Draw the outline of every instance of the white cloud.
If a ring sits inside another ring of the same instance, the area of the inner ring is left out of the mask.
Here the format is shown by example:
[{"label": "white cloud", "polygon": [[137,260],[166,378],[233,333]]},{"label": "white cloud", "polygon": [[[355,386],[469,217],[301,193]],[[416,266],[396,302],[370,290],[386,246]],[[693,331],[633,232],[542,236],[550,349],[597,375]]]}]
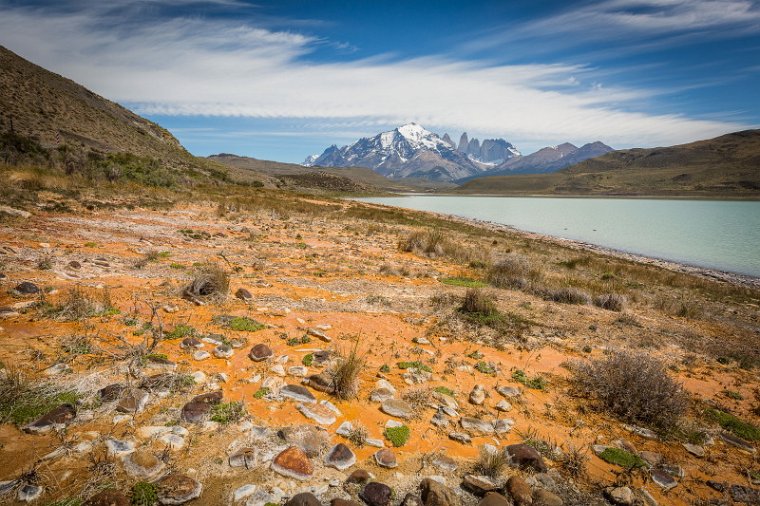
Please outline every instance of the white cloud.
[{"label": "white cloud", "polygon": [[[602,86],[581,86],[585,68],[572,65],[487,65],[438,57],[417,58],[398,61],[383,57],[340,63],[314,63],[299,59],[323,41],[299,34],[265,29],[238,22],[181,18],[132,21],[113,27],[97,9],[63,13],[0,6],[0,42],[40,65],[70,77],[112,100],[130,104],[143,114],[233,116],[264,118],[304,118],[310,125],[319,119],[366,127],[370,134],[373,126],[413,121],[456,132],[462,129],[482,134],[504,136],[518,144],[556,143],[564,141],[583,142],[599,139],[617,147],[636,145],[664,145],[709,137],[745,126],[736,123],[692,119],[676,114],[656,115],[630,111],[639,100],[646,100],[651,92]],[[676,4],[665,0],[661,4]]]}]

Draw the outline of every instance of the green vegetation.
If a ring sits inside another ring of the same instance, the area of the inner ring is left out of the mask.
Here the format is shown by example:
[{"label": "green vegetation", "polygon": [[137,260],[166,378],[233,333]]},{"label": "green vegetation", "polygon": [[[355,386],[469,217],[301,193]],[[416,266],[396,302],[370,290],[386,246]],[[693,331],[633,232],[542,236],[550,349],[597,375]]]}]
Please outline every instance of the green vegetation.
[{"label": "green vegetation", "polygon": [[496,373],[496,369],[493,364],[484,361],[480,361],[475,364],[475,369],[484,374],[492,375]]},{"label": "green vegetation", "polygon": [[76,405],[80,397],[78,393],[72,390],[58,390],[51,386],[42,384],[32,385],[19,371],[8,370],[0,379],[0,423],[12,423],[21,426],[38,418],[62,404]]},{"label": "green vegetation", "polygon": [[385,374],[390,373],[391,370],[389,365],[387,364],[383,364],[380,368],[379,370],[380,372]]},{"label": "green vegetation", "polygon": [[606,462],[628,469],[638,468],[647,466],[646,465],[645,461],[638,456],[621,449],[609,447],[599,454],[599,457]]},{"label": "green vegetation", "polygon": [[226,322],[226,326],[232,330],[237,331],[242,331],[255,332],[266,328],[265,325],[253,319],[246,317],[233,317]]},{"label": "green vegetation", "polygon": [[211,238],[211,235],[207,232],[201,230],[185,229],[180,229],[178,232],[186,237],[190,239],[199,240],[207,240]]},{"label": "green vegetation", "polygon": [[739,392],[730,390],[726,390],[723,392],[725,396],[734,400],[742,400],[744,399],[743,395]]},{"label": "green vegetation", "polygon": [[302,358],[302,364],[307,367],[310,367],[313,363],[313,354],[309,353]]},{"label": "green vegetation", "polygon": [[246,414],[243,403],[238,401],[239,402],[220,403],[213,406],[211,412],[210,420],[226,425],[238,421]]},{"label": "green vegetation", "polygon": [[473,288],[481,288],[487,286],[487,284],[479,280],[463,277],[452,277],[450,278],[443,278],[439,280],[442,284],[453,286]]},{"label": "green vegetation", "polygon": [[439,386],[434,389],[435,392],[453,397],[455,396],[455,392],[449,388],[444,386]]},{"label": "green vegetation", "polygon": [[153,506],[158,504],[158,500],[156,488],[154,484],[146,482],[138,482],[133,486],[132,491],[131,504],[134,506]]},{"label": "green vegetation", "polygon": [[401,369],[405,369],[414,368],[423,371],[428,372],[432,372],[432,369],[428,366],[419,361],[403,361],[396,364]]},{"label": "green vegetation", "polygon": [[289,346],[296,346],[304,344],[311,342],[311,338],[307,335],[305,335],[299,338],[295,337],[287,339],[286,344]]},{"label": "green vegetation", "polygon": [[168,362],[168,355],[161,353],[149,353],[142,356],[141,361],[142,364],[146,364],[149,362],[164,363]]},{"label": "green vegetation", "polygon": [[394,447],[400,447],[404,445],[409,440],[411,433],[410,428],[405,425],[395,427],[389,427],[385,429],[384,433],[384,437],[392,443]]},{"label": "green vegetation", "polygon": [[53,306],[47,305],[43,305],[43,311],[46,316],[63,321],[76,321],[88,318],[95,317],[111,316],[119,313],[119,310],[113,306],[108,288],[104,289],[100,295],[100,300],[95,300],[90,294],[79,287],[75,287],[68,290],[59,304]]},{"label": "green vegetation", "polygon": [[262,387],[257,390],[253,395],[254,398],[259,399],[263,398],[264,397],[270,393],[270,389],[267,387]]},{"label": "green vegetation", "polygon": [[548,384],[545,378],[541,376],[528,377],[526,373],[522,370],[518,369],[512,373],[512,379],[521,383],[527,387],[533,389],[544,390]]},{"label": "green vegetation", "polygon": [[466,355],[469,358],[476,359],[474,360],[479,360],[483,358],[484,354],[478,350],[476,350]]},{"label": "green vegetation", "polygon": [[507,466],[509,461],[506,452],[498,450],[490,450],[485,447],[481,447],[478,460],[475,465],[475,470],[477,474],[483,475],[492,478],[496,478],[500,476],[502,472]]},{"label": "green vegetation", "polygon": [[192,326],[182,323],[176,325],[170,332],[164,334],[164,339],[169,340],[178,339],[190,336],[196,335],[196,330]]},{"label": "green vegetation", "polygon": [[729,431],[738,436],[748,441],[760,441],[760,428],[759,428],[751,423],[743,421],[732,414],[715,409],[710,409],[707,413],[724,429]]}]

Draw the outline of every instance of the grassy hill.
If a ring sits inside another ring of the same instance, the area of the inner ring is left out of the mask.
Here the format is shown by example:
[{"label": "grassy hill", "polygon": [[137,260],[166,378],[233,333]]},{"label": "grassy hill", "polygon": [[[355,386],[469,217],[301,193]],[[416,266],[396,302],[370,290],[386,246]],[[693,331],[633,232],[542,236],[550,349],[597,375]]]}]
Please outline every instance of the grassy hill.
[{"label": "grassy hill", "polygon": [[661,148],[620,150],[585,161],[553,174],[486,177],[469,181],[454,191],[458,193],[479,194],[553,194],[557,195],[678,196],[742,198],[760,198],[760,130],[747,130],[693,143]]}]

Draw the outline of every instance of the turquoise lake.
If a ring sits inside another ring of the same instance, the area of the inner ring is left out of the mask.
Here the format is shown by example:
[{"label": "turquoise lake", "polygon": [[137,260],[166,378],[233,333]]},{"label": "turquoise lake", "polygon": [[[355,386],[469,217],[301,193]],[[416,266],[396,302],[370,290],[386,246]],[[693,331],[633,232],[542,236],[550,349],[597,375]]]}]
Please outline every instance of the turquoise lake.
[{"label": "turquoise lake", "polygon": [[426,211],[430,211],[505,224],[522,230],[581,241],[626,252],[702,267],[760,277],[760,201],[727,201],[691,200],[524,197],[445,196],[412,195],[391,197],[363,198],[357,200]]}]

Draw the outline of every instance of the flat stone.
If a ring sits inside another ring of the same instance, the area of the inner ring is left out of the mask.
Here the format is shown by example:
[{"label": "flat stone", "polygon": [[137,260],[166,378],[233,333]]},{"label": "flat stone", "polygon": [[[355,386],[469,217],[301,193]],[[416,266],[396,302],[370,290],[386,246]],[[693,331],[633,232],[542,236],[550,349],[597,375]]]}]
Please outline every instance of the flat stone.
[{"label": "flat stone", "polygon": [[44,491],[44,487],[37,485],[27,483],[18,489],[17,496],[18,500],[24,502],[32,502],[37,500],[41,496]]},{"label": "flat stone", "polygon": [[129,388],[124,391],[116,407],[116,410],[122,413],[137,413],[142,412],[148,402],[149,396],[147,392],[138,388]]},{"label": "flat stone", "polygon": [[305,480],[311,477],[313,473],[313,466],[309,458],[303,450],[295,446],[291,446],[277,455],[273,460],[271,464],[272,470],[284,476],[300,480]]},{"label": "flat stone", "polygon": [[664,471],[659,469],[651,470],[651,475],[652,481],[666,491],[670,490],[678,485],[678,483],[671,475]]},{"label": "flat stone", "polygon": [[421,494],[421,498],[425,506],[459,506],[461,502],[458,496],[449,488],[435,479],[429,477],[423,479],[419,486]]},{"label": "flat stone", "polygon": [[660,464],[663,460],[663,455],[659,453],[655,452],[645,451],[639,452],[639,457],[640,457],[651,466],[654,467]]},{"label": "flat stone", "polygon": [[700,458],[703,458],[705,455],[705,451],[704,447],[698,445],[687,443],[683,443],[683,447],[691,454]]},{"label": "flat stone", "polygon": [[209,359],[212,355],[208,352],[203,350],[198,350],[193,353],[193,359],[197,361],[201,361]]},{"label": "flat stone", "polygon": [[471,444],[471,437],[467,433],[461,432],[452,432],[448,434],[449,438],[460,443],[465,444]]},{"label": "flat stone", "polygon": [[272,357],[273,353],[271,349],[266,345],[260,343],[252,347],[249,353],[249,358],[254,361],[258,362],[266,360]]},{"label": "flat stone", "polygon": [[325,342],[331,342],[332,338],[330,337],[322,331],[318,329],[314,328],[310,328],[306,331],[307,335],[315,337]]},{"label": "flat stone", "polygon": [[496,388],[497,392],[504,397],[508,398],[512,398],[519,397],[522,393],[519,387],[505,386],[501,386]]},{"label": "flat stone", "polygon": [[233,493],[233,502],[238,502],[249,497],[255,493],[257,489],[256,485],[252,484],[245,484],[236,489]]},{"label": "flat stone", "polygon": [[621,506],[632,506],[636,500],[634,493],[629,487],[610,487],[605,490],[605,496],[614,504]]},{"label": "flat stone", "polygon": [[468,474],[463,477],[461,487],[477,496],[483,497],[489,492],[496,491],[498,488],[496,484],[491,480],[484,476]]},{"label": "flat stone", "polygon": [[358,496],[368,505],[371,506],[386,506],[390,505],[393,497],[393,492],[391,488],[383,483],[375,482],[371,482],[366,484]]},{"label": "flat stone", "polygon": [[242,467],[249,469],[258,464],[258,453],[256,449],[249,447],[245,447],[235,452],[229,456],[228,462],[231,467]]},{"label": "flat stone", "polygon": [[180,346],[183,349],[199,349],[205,346],[203,342],[197,338],[192,336],[190,337],[186,337],[181,341]]},{"label": "flat stone", "polygon": [[444,471],[453,472],[457,470],[458,466],[455,460],[445,455],[441,454],[435,454],[430,460],[430,464],[439,469]]},{"label": "flat stone", "polygon": [[496,404],[495,409],[502,412],[507,412],[511,410],[512,408],[512,404],[507,401],[503,399],[500,402]]},{"label": "flat stone", "polygon": [[724,442],[748,452],[753,453],[755,452],[753,445],[747,441],[735,435],[728,432],[721,432],[720,437]]},{"label": "flat stone", "polygon": [[371,391],[370,396],[370,400],[373,402],[383,402],[390,399],[394,399],[395,393],[388,389],[382,388],[378,388]]},{"label": "flat stone", "polygon": [[332,425],[337,419],[336,415],[333,411],[323,404],[307,404],[299,403],[296,408],[306,417],[313,420],[322,425]]},{"label": "flat stone", "polygon": [[98,391],[98,394],[101,401],[105,402],[109,402],[117,400],[121,394],[126,388],[126,385],[119,383],[115,383],[106,386]]},{"label": "flat stone", "polygon": [[125,440],[120,440],[112,438],[108,438],[105,442],[106,447],[109,455],[115,457],[120,457],[132,453],[135,449],[135,443],[131,441]]},{"label": "flat stone", "polygon": [[174,505],[183,504],[200,496],[202,492],[202,484],[186,475],[179,473],[172,473],[159,480],[156,484],[156,490],[159,501],[162,505]]},{"label": "flat stone", "polygon": [[183,406],[181,413],[181,420],[192,423],[201,423],[205,422],[211,410],[212,406],[219,404],[222,400],[222,391],[217,391],[211,393],[203,394],[196,396]]},{"label": "flat stone", "polygon": [[469,395],[469,402],[475,405],[482,405],[485,400],[486,396],[485,390],[483,386],[478,384],[479,385],[475,385]]},{"label": "flat stone", "polygon": [[322,392],[332,394],[334,391],[334,383],[332,379],[327,373],[322,373],[309,376],[302,382],[315,390]]},{"label": "flat stone", "polygon": [[144,450],[136,450],[125,457],[123,462],[125,471],[131,476],[146,481],[153,481],[161,475],[165,468],[165,464],[153,454]]},{"label": "flat stone", "polygon": [[494,430],[497,435],[505,434],[510,431],[514,426],[515,421],[512,419],[507,418],[503,419],[499,419],[494,422]]},{"label": "flat stone", "polygon": [[40,288],[35,284],[28,281],[24,281],[17,285],[14,290],[17,294],[24,295],[32,295],[40,293]]},{"label": "flat stone", "polygon": [[299,385],[289,384],[284,387],[280,390],[280,394],[284,397],[289,398],[293,400],[305,403],[316,403],[317,400],[314,396],[308,389],[304,387]]},{"label": "flat stone", "polygon": [[248,301],[252,300],[253,297],[250,291],[246,289],[241,287],[235,292],[235,297],[239,299],[244,301]]},{"label": "flat stone", "polygon": [[396,456],[392,450],[383,448],[377,451],[373,455],[376,462],[380,467],[389,468],[394,468],[398,466]]},{"label": "flat stone", "polygon": [[386,399],[381,405],[381,411],[386,414],[400,418],[407,419],[412,417],[413,413],[413,408],[405,401],[397,399]]},{"label": "flat stone", "polygon": [[86,501],[84,502],[84,506],[129,506],[131,504],[126,495],[119,491],[107,489],[100,492],[91,497]]},{"label": "flat stone", "polygon": [[730,486],[729,491],[733,500],[750,505],[755,505],[760,504],[760,489],[756,489],[736,484]]},{"label": "flat stone", "polygon": [[450,422],[449,421],[444,414],[442,410],[438,410],[431,419],[430,423],[435,426],[440,428],[444,428],[448,426]]},{"label": "flat stone", "polygon": [[336,434],[342,436],[347,437],[351,434],[354,429],[353,424],[349,421],[344,421],[336,430]]},{"label": "flat stone", "polygon": [[62,404],[47,413],[35,421],[23,427],[24,432],[31,433],[43,433],[54,429],[63,428],[76,418],[76,408],[70,404]]},{"label": "flat stone", "polygon": [[224,344],[220,344],[214,348],[213,353],[216,358],[226,359],[232,357],[234,352],[231,346]]},{"label": "flat stone", "polygon": [[310,492],[304,492],[297,494],[288,500],[285,504],[285,506],[321,506],[321,502]]},{"label": "flat stone", "polygon": [[561,497],[545,489],[541,488],[534,489],[533,498],[533,506],[563,506],[564,502]]},{"label": "flat stone", "polygon": [[483,435],[488,435],[495,433],[494,423],[470,417],[464,417],[459,420],[462,428],[472,434]]},{"label": "flat stone", "polygon": [[308,372],[308,367],[301,365],[295,365],[297,366],[292,366],[288,368],[287,373],[292,376],[299,377],[303,377],[307,376]]},{"label": "flat stone", "polygon": [[539,472],[545,472],[547,468],[541,455],[536,449],[526,444],[519,443],[507,446],[504,451],[506,452],[512,464],[524,469],[532,469]]},{"label": "flat stone", "polygon": [[342,443],[338,443],[329,451],[325,459],[325,464],[342,471],[350,467],[356,463],[356,456],[352,450],[349,447]]},{"label": "flat stone", "polygon": [[628,425],[624,425],[624,428],[637,435],[646,439],[656,440],[659,439],[657,434],[651,430],[646,428]]},{"label": "flat stone", "polygon": [[369,482],[373,477],[369,472],[363,469],[358,469],[353,471],[346,480],[346,483],[355,484],[365,484]]}]

